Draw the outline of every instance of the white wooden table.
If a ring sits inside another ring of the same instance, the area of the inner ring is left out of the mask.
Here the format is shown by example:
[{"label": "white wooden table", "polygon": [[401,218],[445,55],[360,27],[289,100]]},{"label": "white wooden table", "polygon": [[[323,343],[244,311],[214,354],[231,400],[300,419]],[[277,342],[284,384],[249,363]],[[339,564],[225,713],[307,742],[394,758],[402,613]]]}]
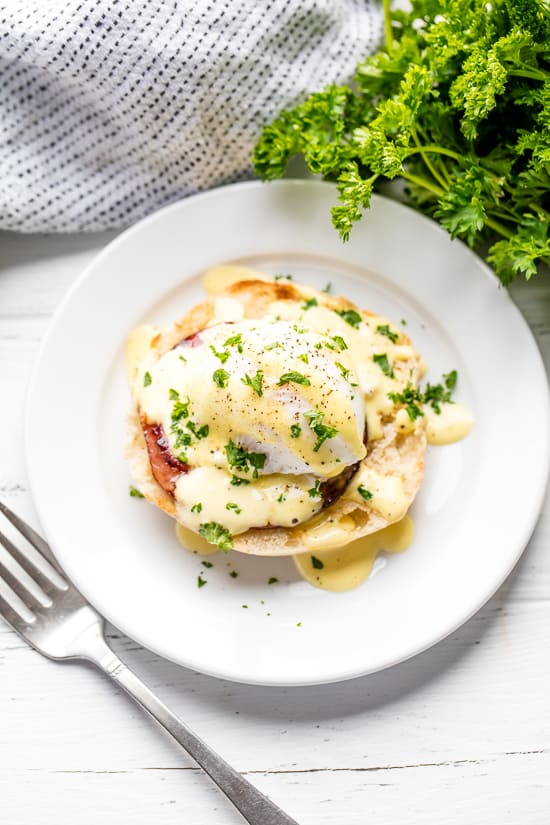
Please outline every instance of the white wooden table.
[{"label": "white wooden table", "polygon": [[[550,503],[549,498],[528,549],[505,585],[463,628],[424,654],[382,673],[342,684],[315,688],[274,689],[245,686],[214,680],[165,662],[112,630],[109,635],[118,653],[208,742],[303,825],[549,825],[550,813]],[[138,825],[237,825],[241,820],[185,755],[112,685],[84,664],[54,664],[32,651],[0,621],[0,820],[8,825],[117,825],[128,822]],[[36,352],[51,315],[78,272],[115,233],[84,236],[23,236],[0,233],[0,498],[38,527],[27,485],[22,428],[25,391]],[[528,284],[518,282],[512,290],[550,366],[550,277],[546,275]],[[512,388],[503,386],[503,404]]]}]

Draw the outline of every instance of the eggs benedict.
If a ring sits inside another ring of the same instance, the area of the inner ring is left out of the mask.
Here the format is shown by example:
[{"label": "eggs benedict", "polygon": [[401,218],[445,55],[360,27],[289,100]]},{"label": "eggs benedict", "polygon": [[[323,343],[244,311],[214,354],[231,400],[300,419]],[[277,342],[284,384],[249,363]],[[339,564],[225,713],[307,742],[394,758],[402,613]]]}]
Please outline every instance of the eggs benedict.
[{"label": "eggs benedict", "polygon": [[139,326],[128,339],[128,367],[133,406],[129,422],[127,451],[134,481],[142,494],[185,526],[221,549],[261,555],[292,555],[316,548],[338,547],[403,519],[421,483],[426,436],[423,416],[411,417],[395,398],[416,387],[423,370],[421,358],[406,335],[385,318],[358,308],[348,300],[251,271],[233,273],[225,266],[224,284],[207,274],[212,294],[167,330]]}]

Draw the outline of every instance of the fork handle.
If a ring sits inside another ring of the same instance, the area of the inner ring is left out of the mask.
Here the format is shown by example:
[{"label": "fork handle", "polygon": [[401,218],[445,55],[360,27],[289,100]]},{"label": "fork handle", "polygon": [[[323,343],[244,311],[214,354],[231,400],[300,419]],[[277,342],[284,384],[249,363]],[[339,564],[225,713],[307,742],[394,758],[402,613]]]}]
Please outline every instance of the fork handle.
[{"label": "fork handle", "polygon": [[241,814],[249,825],[298,825],[295,820],[288,816],[218,755],[186,726],[178,717],[174,715],[162,701],[109,649],[110,657],[93,658],[94,662],[118,684],[170,734],[208,775]]}]

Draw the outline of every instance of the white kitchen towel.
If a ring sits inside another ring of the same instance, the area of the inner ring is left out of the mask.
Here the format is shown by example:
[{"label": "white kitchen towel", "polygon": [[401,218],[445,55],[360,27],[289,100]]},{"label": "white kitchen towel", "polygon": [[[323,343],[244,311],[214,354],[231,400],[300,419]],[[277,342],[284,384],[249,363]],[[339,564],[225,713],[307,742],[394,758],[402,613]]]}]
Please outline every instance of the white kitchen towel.
[{"label": "white kitchen towel", "polygon": [[349,81],[357,62],[378,46],[382,18],[377,0],[112,0],[11,0],[0,4],[0,228],[27,232],[96,230],[129,224],[164,204],[223,183],[252,177],[251,154],[262,127],[285,108],[328,83]]}]

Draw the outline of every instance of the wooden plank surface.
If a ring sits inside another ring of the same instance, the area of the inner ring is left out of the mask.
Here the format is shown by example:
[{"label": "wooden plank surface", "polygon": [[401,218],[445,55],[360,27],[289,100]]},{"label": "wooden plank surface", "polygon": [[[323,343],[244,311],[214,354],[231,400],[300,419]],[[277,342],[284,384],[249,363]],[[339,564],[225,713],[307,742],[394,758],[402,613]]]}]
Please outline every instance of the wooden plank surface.
[{"label": "wooden plank surface", "polygon": [[[207,741],[303,825],[325,824],[428,825],[547,825],[550,819],[550,501],[547,495],[540,521],[525,554],[504,586],[465,626],[429,651],[387,671],[350,682],[315,688],[253,688],[212,679],[169,664],[111,630],[111,641],[122,657]],[[0,793],[3,821],[11,824],[93,825],[101,823],[232,825],[241,821],[184,754],[103,677],[83,664],[52,664],[29,649],[6,627],[0,624]],[[114,234],[79,236],[21,236],[0,233],[0,498],[36,525],[36,518],[28,492],[23,453],[23,414],[25,391],[41,337],[51,315],[83,266]],[[538,340],[546,365],[550,368],[550,279],[547,275],[528,284],[517,282],[511,291]]]}]

